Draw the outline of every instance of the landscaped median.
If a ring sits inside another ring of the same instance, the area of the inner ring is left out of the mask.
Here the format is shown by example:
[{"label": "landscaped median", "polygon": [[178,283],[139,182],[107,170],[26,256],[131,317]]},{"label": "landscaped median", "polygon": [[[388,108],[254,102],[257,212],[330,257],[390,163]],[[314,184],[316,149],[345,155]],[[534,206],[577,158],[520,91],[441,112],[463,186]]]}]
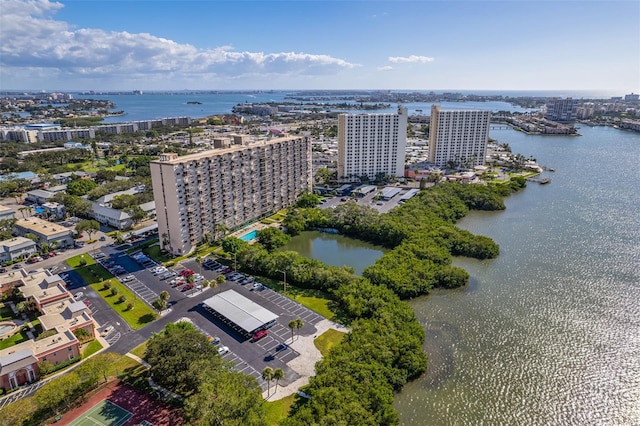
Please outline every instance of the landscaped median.
[{"label": "landscaped median", "polygon": [[132,329],[139,329],[158,318],[157,313],[143,301],[137,298],[134,293],[94,260],[91,256],[86,254],[73,257],[65,262],[76,271],[83,279],[88,284],[93,288]]}]

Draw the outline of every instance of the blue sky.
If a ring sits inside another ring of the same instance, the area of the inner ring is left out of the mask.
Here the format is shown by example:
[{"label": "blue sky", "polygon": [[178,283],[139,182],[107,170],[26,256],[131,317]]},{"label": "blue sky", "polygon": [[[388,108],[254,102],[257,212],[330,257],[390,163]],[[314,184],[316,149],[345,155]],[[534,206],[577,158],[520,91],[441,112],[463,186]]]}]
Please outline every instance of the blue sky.
[{"label": "blue sky", "polygon": [[640,91],[640,2],[635,1],[366,1],[96,1],[0,0],[0,89],[63,90],[304,89],[489,90],[600,90],[619,95]]}]

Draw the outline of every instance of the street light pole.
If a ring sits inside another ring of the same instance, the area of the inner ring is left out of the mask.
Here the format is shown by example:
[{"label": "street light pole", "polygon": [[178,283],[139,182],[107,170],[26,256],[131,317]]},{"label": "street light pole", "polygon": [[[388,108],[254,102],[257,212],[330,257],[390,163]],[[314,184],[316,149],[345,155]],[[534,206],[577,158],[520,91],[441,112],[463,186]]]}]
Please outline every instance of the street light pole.
[{"label": "street light pole", "polygon": [[286,271],[280,270],[275,271],[278,272],[283,273],[284,281],[284,292],[286,292]]},{"label": "street light pole", "polygon": [[234,253],[234,271],[237,271],[237,262],[236,260],[237,256],[235,252]]}]

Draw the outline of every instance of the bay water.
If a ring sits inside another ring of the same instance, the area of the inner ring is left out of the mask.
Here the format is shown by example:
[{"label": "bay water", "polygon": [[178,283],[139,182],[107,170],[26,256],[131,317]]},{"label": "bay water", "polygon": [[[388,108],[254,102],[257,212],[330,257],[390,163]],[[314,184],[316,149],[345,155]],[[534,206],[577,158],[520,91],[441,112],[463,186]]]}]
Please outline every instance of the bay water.
[{"label": "bay water", "polygon": [[425,351],[430,355],[428,372],[421,378],[407,385],[394,401],[403,425],[640,425],[640,205],[639,184],[640,135],[611,128],[583,126],[579,137],[531,136],[512,130],[492,130],[491,138],[510,143],[514,153],[534,156],[539,162],[557,171],[544,173],[553,180],[545,186],[530,182],[525,190],[506,199],[507,210],[500,212],[472,212],[457,225],[476,234],[489,236],[501,245],[501,253],[497,259],[485,261],[457,258],[454,263],[471,273],[470,286],[456,290],[442,290],[410,302],[426,331]]}]

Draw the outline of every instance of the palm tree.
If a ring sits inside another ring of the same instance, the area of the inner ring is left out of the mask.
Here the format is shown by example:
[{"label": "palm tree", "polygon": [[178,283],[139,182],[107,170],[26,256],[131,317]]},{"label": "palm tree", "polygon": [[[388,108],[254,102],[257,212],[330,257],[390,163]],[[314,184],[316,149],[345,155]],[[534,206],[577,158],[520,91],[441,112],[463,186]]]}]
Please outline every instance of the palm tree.
[{"label": "palm tree", "polygon": [[284,377],[284,372],[281,368],[277,368],[274,372],[273,377],[276,381],[276,384],[274,392],[277,392],[277,389],[279,380],[283,379]]},{"label": "palm tree", "polygon": [[294,330],[298,330],[304,326],[302,319],[298,318],[293,320],[289,321],[288,326],[291,330],[292,336],[292,342],[293,340],[294,334]]},{"label": "palm tree", "polygon": [[270,383],[272,379],[273,381],[274,375],[274,371],[271,367],[267,367],[263,369],[262,373],[262,377],[268,384],[268,397],[270,394]]},{"label": "palm tree", "polygon": [[171,298],[170,297],[169,293],[165,290],[160,293],[159,297],[166,302],[167,301]]}]

